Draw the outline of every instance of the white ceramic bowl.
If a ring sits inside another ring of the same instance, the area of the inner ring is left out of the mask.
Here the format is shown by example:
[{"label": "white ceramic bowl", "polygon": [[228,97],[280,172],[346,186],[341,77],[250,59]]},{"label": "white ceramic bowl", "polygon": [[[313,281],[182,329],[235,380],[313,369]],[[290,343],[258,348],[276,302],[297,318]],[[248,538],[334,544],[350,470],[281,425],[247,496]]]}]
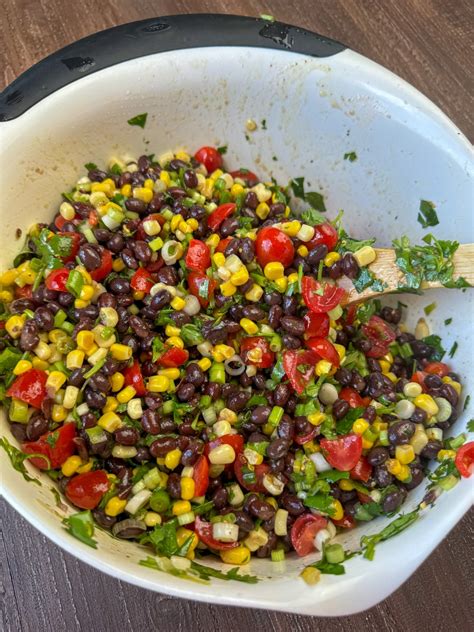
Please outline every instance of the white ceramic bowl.
[{"label": "white ceramic bowl", "polygon": [[[158,18],[119,27],[86,38],[44,60],[16,80],[0,97],[2,231],[0,235],[0,268],[6,268],[21,245],[15,236],[17,227],[25,231],[33,222],[49,220],[60,199],[60,194],[82,174],[85,162],[105,163],[111,155],[148,153],[181,147],[192,151],[204,144],[229,145],[225,163],[234,169],[242,165],[285,182],[291,177],[303,175],[312,188],[324,192],[330,216],[343,207],[348,228],[357,236],[375,235],[380,245],[389,245],[393,237],[405,233],[417,241],[425,234],[416,220],[420,199],[434,200],[441,223],[433,230],[438,237],[474,242],[472,194],[473,157],[470,144],[438,108],[397,76],[341,45],[301,29],[251,18],[197,15]],[[65,512],[56,506],[49,479],[28,467],[42,482],[42,487],[27,483],[1,456],[3,495],[24,517],[65,550],[108,574],[151,590],[197,600],[318,615],[346,615],[371,607],[401,585],[447,534],[472,503],[472,480],[462,480],[413,526],[399,536],[379,546],[373,563],[357,557],[346,564],[347,574],[340,577],[325,575],[315,588],[305,585],[297,574],[308,561],[289,557],[283,568],[269,561],[253,560],[248,570],[264,578],[256,585],[214,580],[206,587],[137,565],[145,551],[135,544],[116,540],[98,531],[99,548],[95,551],[69,536],[60,523]],[[443,335],[448,347],[457,339],[459,346],[454,362],[469,392],[474,386],[472,367],[472,292],[442,290],[423,296],[403,296],[410,306],[409,320],[412,325],[426,304],[436,301],[438,308],[428,317],[433,329]],[[376,532],[387,522],[379,519],[347,536],[347,547],[355,546],[363,532]],[[128,118],[148,111],[145,130],[127,125]],[[454,433],[462,431],[473,412],[472,402],[453,428]],[[246,137],[245,122],[250,118],[267,124]],[[424,484],[408,496],[407,509],[414,507],[423,495]],[[344,153],[355,150],[359,159],[352,163],[343,159]],[[0,432],[12,440],[5,418]],[[444,329],[443,320],[451,316],[453,325]]]}]

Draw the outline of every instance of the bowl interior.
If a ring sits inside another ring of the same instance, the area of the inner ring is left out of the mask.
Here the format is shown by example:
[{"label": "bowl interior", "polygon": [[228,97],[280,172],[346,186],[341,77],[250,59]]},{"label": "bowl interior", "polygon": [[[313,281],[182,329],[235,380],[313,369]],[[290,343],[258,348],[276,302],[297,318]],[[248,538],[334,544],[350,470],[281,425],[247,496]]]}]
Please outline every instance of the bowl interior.
[{"label": "bowl interior", "polygon": [[[438,237],[473,242],[472,156],[469,144],[439,110],[403,81],[349,50],[321,60],[283,51],[220,47],[169,52],[129,61],[85,77],[49,96],[18,119],[2,125],[1,207],[3,224],[0,236],[0,266],[6,269],[23,242],[15,236],[19,227],[24,233],[33,222],[48,221],[60,201],[60,194],[84,174],[84,164],[91,161],[103,166],[113,156],[131,156],[180,148],[192,152],[203,144],[227,145],[226,164],[232,168],[246,167],[285,183],[292,177],[304,176],[306,189],[323,192],[330,218],[343,208],[346,228],[357,237],[375,236],[379,245],[389,246],[393,237],[406,234],[416,242],[426,233],[416,221],[421,198],[434,201],[441,224],[433,230]],[[9,466],[2,467],[5,496],[28,519],[61,546],[107,572],[149,588],[204,600],[321,614],[345,614],[371,606],[399,585],[418,565],[468,508],[470,489],[466,480],[445,496],[410,531],[382,545],[373,564],[357,558],[348,563],[345,577],[325,576],[316,591],[293,579],[308,561],[290,557],[282,565],[263,560],[252,561],[248,571],[266,579],[256,586],[216,581],[210,587],[193,584],[137,565],[147,552],[139,546],[98,533],[99,548],[95,552],[68,536],[59,521],[71,508],[55,502],[49,479],[31,470],[42,486],[28,484]],[[453,362],[469,392],[473,387],[471,342],[473,333],[472,292],[442,290],[422,296],[403,295],[402,301],[410,307],[407,318],[412,327],[426,305],[436,301],[438,307],[428,318],[433,332],[441,334],[448,350],[455,340],[459,346]],[[385,523],[380,519],[341,538],[347,548],[356,547],[362,533],[378,531]],[[149,113],[144,130],[126,124],[129,118],[145,112]],[[423,496],[424,484],[408,496],[407,509],[413,507]],[[452,433],[463,431],[473,408],[462,413]],[[253,119],[258,125],[256,132],[246,131],[246,119]],[[353,162],[344,159],[344,154],[355,151],[358,158]],[[0,431],[12,440],[4,417]],[[453,318],[449,328],[443,325],[446,318]]]}]

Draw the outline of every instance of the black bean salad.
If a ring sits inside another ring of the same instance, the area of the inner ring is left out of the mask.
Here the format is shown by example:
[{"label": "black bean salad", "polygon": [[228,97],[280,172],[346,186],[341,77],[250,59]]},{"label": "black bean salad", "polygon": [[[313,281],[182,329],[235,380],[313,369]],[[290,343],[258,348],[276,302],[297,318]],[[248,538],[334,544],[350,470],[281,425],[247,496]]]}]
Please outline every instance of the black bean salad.
[{"label": "black bean salad", "polygon": [[[175,569],[184,571],[205,555],[218,556],[225,564],[244,565],[254,556],[281,562],[289,551],[303,557],[316,550],[324,551],[323,561],[306,569],[306,581],[315,582],[319,572],[336,572],[346,556],[341,544],[331,543],[336,534],[379,516],[396,514],[410,491],[427,479],[432,484],[424,505],[472,471],[474,443],[465,443],[465,435],[446,440],[444,434],[457,418],[462,386],[458,375],[442,362],[439,338],[424,330],[413,336],[402,323],[402,307],[382,307],[378,300],[344,307],[346,292],[334,282],[344,275],[356,283],[376,256],[372,240],[358,241],[345,234],[338,217],[332,222],[314,208],[295,214],[290,207],[291,188],[263,181],[247,169],[227,172],[217,149],[203,146],[192,158],[184,152],[115,163],[106,171],[88,163],[88,172],[65,197],[51,223],[34,225],[12,268],[1,274],[0,356],[1,398],[21,451],[2,441],[18,469],[25,458],[56,481],[67,500],[80,510],[65,521],[73,535],[94,547],[93,523],[116,536],[152,546],[159,559],[172,559]],[[414,517],[407,513],[393,529],[402,530]],[[426,468],[432,459],[441,463],[432,475]],[[365,540],[367,550],[376,544]]]}]

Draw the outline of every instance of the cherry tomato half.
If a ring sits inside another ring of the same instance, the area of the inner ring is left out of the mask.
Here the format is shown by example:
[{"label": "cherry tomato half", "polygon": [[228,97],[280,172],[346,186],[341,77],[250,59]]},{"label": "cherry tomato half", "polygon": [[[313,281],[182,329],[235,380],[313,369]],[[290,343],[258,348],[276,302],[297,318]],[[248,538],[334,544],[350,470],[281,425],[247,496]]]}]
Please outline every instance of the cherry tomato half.
[{"label": "cherry tomato half", "polygon": [[200,541],[210,548],[216,550],[227,550],[232,549],[238,546],[240,542],[222,542],[215,539],[212,534],[213,532],[213,528],[212,523],[202,520],[199,516],[195,516],[194,531],[198,536]]},{"label": "cherry tomato half", "polygon": [[150,272],[144,268],[138,268],[133,275],[131,279],[130,284],[133,290],[138,291],[144,292],[145,294],[149,294],[151,289],[155,283],[151,276]]},{"label": "cherry tomato half", "polygon": [[319,515],[311,514],[303,514],[298,517],[291,528],[290,536],[292,544],[297,554],[301,557],[303,557],[315,550],[314,539],[317,533],[326,527],[328,520]]},{"label": "cherry tomato half", "polygon": [[45,371],[33,368],[31,368],[17,377],[7,391],[7,396],[20,400],[36,408],[41,408],[41,405],[46,396],[46,387],[47,375]]},{"label": "cherry tomato half", "polygon": [[241,486],[248,491],[259,493],[266,493],[265,487],[263,485],[263,479],[269,470],[269,465],[264,463],[253,466],[253,471],[249,465],[248,462],[243,453],[238,453],[234,462],[234,473]]},{"label": "cherry tomato half", "polygon": [[424,372],[431,374],[435,374],[442,378],[446,376],[449,373],[450,369],[448,365],[442,362],[433,361],[428,363],[424,368]]},{"label": "cherry tomato half", "polygon": [[69,276],[70,270],[66,268],[61,268],[51,271],[45,281],[46,288],[50,290],[63,292],[67,291],[66,284]]},{"label": "cherry tomato half", "polygon": [[339,393],[339,398],[345,400],[349,404],[351,408],[362,407],[369,405],[370,401],[370,397],[368,403],[366,404],[367,399],[361,397],[357,391],[351,387],[343,387]]},{"label": "cherry tomato half", "polygon": [[203,455],[201,455],[196,462],[193,467],[193,478],[195,485],[195,489],[194,493],[195,497],[204,496],[207,490],[209,483],[209,464],[207,458]]},{"label": "cherry tomato half", "polygon": [[33,442],[26,442],[22,444],[22,449],[25,454],[43,454],[49,461],[40,457],[32,457],[29,459],[33,465],[42,470],[59,468],[68,458],[74,454],[76,447],[74,440],[76,433],[76,428],[74,423],[66,423],[55,430],[44,434],[37,440]]},{"label": "cherry tomato half", "polygon": [[307,347],[321,358],[328,361],[335,367],[339,367],[340,363],[340,358],[338,353],[336,349],[332,343],[325,338],[321,337],[314,337],[307,340],[306,345]]},{"label": "cherry tomato half", "polygon": [[366,356],[376,358],[381,357],[387,353],[390,344],[396,339],[396,335],[393,329],[381,318],[379,316],[373,315],[366,324],[362,325],[362,330],[372,344],[372,348],[367,352]]},{"label": "cherry tomato half", "polygon": [[131,385],[135,390],[137,395],[141,397],[146,394],[146,389],[143,378],[139,362],[135,360],[132,366],[126,368],[123,372],[125,385]]},{"label": "cherry tomato half", "polygon": [[267,226],[258,231],[256,242],[256,254],[259,265],[263,268],[270,262],[280,262],[285,268],[291,265],[293,261],[295,252],[293,243],[289,237],[279,229],[271,226]]},{"label": "cherry tomato half", "polygon": [[[266,338],[262,337],[249,337],[242,340],[240,346],[241,353],[244,363],[252,365],[262,369],[271,367],[274,362],[275,354],[271,351],[270,346]],[[260,359],[253,360],[248,358],[249,351],[260,350]]]},{"label": "cherry tomato half", "polygon": [[89,272],[91,278],[97,282],[102,280],[109,275],[112,270],[112,266],[113,262],[112,259],[112,255],[110,251],[106,249],[103,249],[101,257],[101,262],[100,266],[96,269]]},{"label": "cherry tomato half", "polygon": [[311,378],[314,372],[314,367],[319,358],[311,351],[295,350],[288,350],[283,352],[283,367],[293,389],[299,394],[303,392]]},{"label": "cherry tomato half", "polygon": [[355,467],[351,469],[350,473],[350,477],[355,480],[359,480],[364,482],[368,481],[372,473],[372,467],[365,457],[361,456]]},{"label": "cherry tomato half", "polygon": [[223,161],[221,154],[217,150],[216,148],[209,146],[204,146],[197,150],[194,156],[196,160],[204,165],[209,173],[211,173],[218,169],[222,167]]},{"label": "cherry tomato half", "polygon": [[331,224],[327,223],[322,223],[314,227],[315,233],[313,237],[310,241],[305,244],[307,248],[311,251],[319,245],[323,244],[327,246],[329,252],[333,251],[337,244],[338,238],[338,234],[335,228]]},{"label": "cherry tomato half", "polygon": [[209,302],[212,298],[217,285],[215,280],[210,278],[204,274],[197,272],[190,272],[187,278],[188,286],[190,293],[197,297],[202,307],[205,308],[209,305]]},{"label": "cherry tomato half", "polygon": [[240,178],[245,182],[247,187],[252,187],[256,185],[260,181],[256,174],[246,169],[239,169],[241,170],[231,171],[230,174],[233,178]]},{"label": "cherry tomato half", "polygon": [[191,239],[185,258],[186,267],[190,270],[205,273],[206,269],[211,265],[211,256],[209,246],[204,242],[197,239]]},{"label": "cherry tomato half", "polygon": [[352,433],[341,436],[336,439],[321,439],[320,444],[325,457],[329,464],[334,468],[341,471],[349,471],[355,468],[362,454],[362,438],[358,435]]},{"label": "cherry tomato half", "polygon": [[343,301],[346,295],[346,291],[333,285],[320,283],[312,277],[304,276],[302,280],[302,292],[304,301],[307,307],[314,313],[326,313],[332,310]]},{"label": "cherry tomato half", "polygon": [[217,230],[224,220],[231,216],[236,210],[236,203],[226,203],[219,206],[208,216],[207,220],[208,228],[214,232]]},{"label": "cherry tomato half", "polygon": [[319,314],[309,311],[304,315],[303,319],[306,327],[305,336],[309,338],[314,337],[319,337],[326,338],[329,332],[330,326],[330,320],[328,315],[324,313]]},{"label": "cherry tomato half", "polygon": [[462,477],[469,478],[473,474],[474,470],[474,440],[465,444],[458,449],[455,459],[455,465]]},{"label": "cherry tomato half", "polygon": [[158,360],[158,364],[163,367],[168,368],[176,368],[182,365],[189,359],[189,353],[186,349],[172,348],[164,352],[162,356]]},{"label": "cherry tomato half", "polygon": [[76,506],[82,509],[89,510],[96,508],[102,498],[109,488],[109,482],[107,474],[104,470],[95,470],[79,474],[70,479],[65,488],[65,494],[69,501]]}]

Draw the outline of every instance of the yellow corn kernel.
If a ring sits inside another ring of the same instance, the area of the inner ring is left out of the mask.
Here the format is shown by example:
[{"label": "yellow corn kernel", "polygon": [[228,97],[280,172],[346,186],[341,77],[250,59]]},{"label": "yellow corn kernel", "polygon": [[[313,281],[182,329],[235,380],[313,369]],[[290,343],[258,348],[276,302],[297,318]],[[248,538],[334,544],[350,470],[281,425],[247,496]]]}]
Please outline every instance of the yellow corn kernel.
[{"label": "yellow corn kernel", "polygon": [[132,355],[132,350],[130,346],[121,344],[115,343],[110,346],[110,352],[113,358],[120,361],[124,361],[130,359]]},{"label": "yellow corn kernel", "polygon": [[15,339],[19,338],[24,325],[26,320],[26,317],[22,315],[12,315],[5,323],[5,328],[7,332],[11,338]]},{"label": "yellow corn kernel", "polygon": [[158,525],[161,525],[162,521],[161,517],[158,513],[150,511],[146,512],[146,513],[144,517],[144,521],[147,527],[151,527],[152,528]]},{"label": "yellow corn kernel", "polygon": [[58,404],[54,404],[52,408],[52,410],[51,417],[54,422],[58,423],[64,421],[66,418],[68,413],[67,409],[63,407],[64,406]]},{"label": "yellow corn kernel", "polygon": [[383,356],[383,359],[392,364],[394,360],[393,356],[391,352],[389,352]]},{"label": "yellow corn kernel", "polygon": [[298,273],[294,272],[287,276],[288,282],[289,283],[296,283],[298,280]]},{"label": "yellow corn kernel", "polygon": [[297,252],[301,257],[307,257],[309,253],[309,252],[308,248],[304,245],[302,245],[298,247]]},{"label": "yellow corn kernel", "polygon": [[364,267],[369,265],[375,261],[376,257],[376,252],[372,246],[365,246],[357,250],[353,255],[357,262],[360,267]]},{"label": "yellow corn kernel", "polygon": [[239,270],[231,275],[230,280],[231,283],[236,286],[241,286],[245,284],[249,279],[249,274],[248,270],[246,266],[242,266]]},{"label": "yellow corn kernel", "polygon": [[406,445],[402,445],[396,446],[395,453],[395,458],[403,465],[411,463],[415,458],[415,453],[412,445],[408,444]]},{"label": "yellow corn kernel", "polygon": [[333,511],[331,515],[331,518],[335,520],[339,520],[343,518],[344,514],[344,510],[340,501],[335,499],[332,503],[332,507]]},{"label": "yellow corn kernel", "polygon": [[198,536],[191,530],[184,527],[179,527],[176,531],[176,535],[177,543],[179,547],[183,546],[186,543],[192,538],[192,541],[190,542],[188,552],[193,551],[197,546],[199,542]]},{"label": "yellow corn kernel", "polygon": [[121,390],[124,384],[124,376],[120,372],[116,372],[111,376],[110,381],[112,389],[113,392],[117,392]]},{"label": "yellow corn kernel", "polygon": [[12,292],[8,290],[2,290],[4,291],[0,291],[0,301],[6,303],[8,303],[12,301],[14,297]]},{"label": "yellow corn kernel", "polygon": [[214,263],[217,267],[221,267],[225,265],[226,260],[225,256],[222,252],[218,252],[214,254],[212,258]]},{"label": "yellow corn kernel", "polygon": [[407,464],[406,466],[405,464],[400,466],[400,471],[396,474],[395,475],[398,480],[402,481],[406,481],[410,479],[411,477],[411,471]]},{"label": "yellow corn kernel", "polygon": [[284,276],[280,278],[275,280],[274,283],[278,291],[282,293],[285,292],[288,286],[288,278]]},{"label": "yellow corn kernel", "polygon": [[163,169],[160,173],[160,180],[167,186],[165,187],[169,187],[171,180],[170,176],[168,171],[164,170]]},{"label": "yellow corn kernel", "polygon": [[49,366],[49,365],[46,361],[41,359],[38,357],[33,357],[32,362],[32,367],[38,369],[43,370],[47,370]]},{"label": "yellow corn kernel", "polygon": [[393,383],[396,383],[398,380],[397,376],[392,372],[391,373],[390,371],[383,374],[390,379]]},{"label": "yellow corn kernel", "polygon": [[325,360],[321,360],[316,363],[315,371],[316,375],[320,376],[329,374],[332,368],[332,364],[329,361]]},{"label": "yellow corn kernel", "polygon": [[62,387],[66,380],[66,375],[59,371],[52,371],[49,375],[46,382],[46,389],[51,391],[56,392]]},{"label": "yellow corn kernel", "polygon": [[243,193],[244,192],[244,188],[241,184],[235,183],[231,186],[230,193],[233,198],[234,198]]},{"label": "yellow corn kernel", "polygon": [[81,368],[83,364],[85,357],[85,352],[79,349],[77,349],[68,353],[66,360],[66,367],[71,370]]},{"label": "yellow corn kernel", "polygon": [[183,150],[177,150],[175,154],[176,159],[180,160],[187,163],[190,161],[190,157],[188,153]]},{"label": "yellow corn kernel", "polygon": [[183,310],[186,304],[185,300],[180,297],[176,296],[172,299],[172,300],[170,304],[173,309],[177,311],[179,311]]},{"label": "yellow corn kernel", "polygon": [[113,261],[112,267],[115,272],[119,272],[123,270],[125,268],[125,264],[121,258],[118,258]]},{"label": "yellow corn kernel", "polygon": [[374,444],[374,441],[362,437],[362,447],[364,450],[368,450],[372,448]]},{"label": "yellow corn kernel", "polygon": [[281,230],[287,235],[291,237],[295,237],[299,231],[301,227],[301,222],[297,221],[299,220],[294,220],[289,222],[285,222],[281,224]]},{"label": "yellow corn kernel", "polygon": [[281,262],[271,262],[266,264],[264,268],[264,274],[267,279],[274,281],[284,276],[284,268]]},{"label": "yellow corn kernel", "polygon": [[250,350],[247,354],[247,359],[248,361],[253,363],[257,363],[261,362],[263,355],[262,349],[261,349],[257,347],[255,348]]},{"label": "yellow corn kernel", "polygon": [[264,292],[263,288],[256,284],[254,284],[245,294],[245,298],[250,301],[253,302],[258,302],[261,298],[262,297]]},{"label": "yellow corn kernel", "polygon": [[120,417],[116,413],[112,411],[108,411],[101,416],[98,421],[97,424],[101,427],[108,432],[112,433],[119,428],[122,424]]},{"label": "yellow corn kernel", "polygon": [[429,416],[435,415],[439,412],[439,408],[434,399],[430,395],[426,394],[421,394],[416,397],[413,401],[416,407],[420,408],[426,412]]},{"label": "yellow corn kernel", "polygon": [[173,470],[179,465],[181,459],[182,453],[180,449],[174,449],[166,454],[164,462],[165,465],[168,469]]},{"label": "yellow corn kernel", "polygon": [[94,465],[94,461],[93,459],[89,459],[89,461],[80,466],[77,470],[77,473],[85,473],[91,470]]},{"label": "yellow corn kernel", "polygon": [[117,496],[113,496],[115,497],[110,498],[107,503],[104,510],[106,515],[113,517],[117,516],[124,511],[125,507],[127,503],[127,500],[122,500]]},{"label": "yellow corn kernel", "polygon": [[311,424],[315,426],[319,425],[323,422],[326,417],[325,413],[323,412],[316,412],[309,415],[308,416],[308,420]]},{"label": "yellow corn kernel", "polygon": [[133,190],[133,198],[138,199],[148,204],[152,200],[153,196],[153,190],[144,186],[145,187],[135,187]]},{"label": "yellow corn kernel", "polygon": [[222,355],[224,359],[228,359],[232,358],[235,353],[235,351],[233,347],[223,344],[219,344],[214,346],[212,353],[214,358],[214,354],[218,354]]},{"label": "yellow corn kernel", "polygon": [[[88,356],[88,358],[90,357],[97,352],[99,348],[97,344],[94,343],[94,345],[90,347],[91,348],[86,351],[86,355]],[[105,348],[104,351],[106,351]]]},{"label": "yellow corn kernel", "polygon": [[249,562],[251,557],[251,553],[249,549],[244,545],[240,545],[232,549],[221,551],[220,556],[222,561],[227,564],[240,565],[244,565]]},{"label": "yellow corn kernel", "polygon": [[18,275],[18,272],[16,268],[14,268],[6,271],[2,274],[0,276],[0,284],[5,286],[12,285],[15,281]]},{"label": "yellow corn kernel", "polygon": [[121,190],[121,194],[127,197],[130,197],[132,193],[132,188],[130,184],[126,184],[122,186]]},{"label": "yellow corn kernel", "polygon": [[324,265],[328,267],[332,266],[335,263],[340,260],[341,256],[340,254],[334,251],[330,252],[325,256],[324,261]]},{"label": "yellow corn kernel", "polygon": [[20,375],[24,373],[32,368],[32,364],[30,361],[26,360],[19,360],[13,370],[13,374],[16,375]]},{"label": "yellow corn kernel", "polygon": [[78,469],[82,464],[82,460],[78,455],[68,457],[61,467],[62,474],[67,477],[72,476]]},{"label": "yellow corn kernel", "polygon": [[202,359],[197,362],[198,366],[202,369],[201,370],[205,372],[211,367],[212,363],[209,358],[203,357]]},{"label": "yellow corn kernel", "polygon": [[170,324],[168,324],[167,326],[166,324],[165,332],[166,336],[170,337],[175,336],[179,336],[181,332],[180,328]]},{"label": "yellow corn kernel", "polygon": [[78,298],[74,300],[74,307],[77,309],[82,309],[88,306],[89,305],[89,301],[86,301],[82,299]]},{"label": "yellow corn kernel", "polygon": [[216,169],[215,171],[211,173],[209,177],[213,180],[216,180],[225,174],[224,173],[221,169]]},{"label": "yellow corn kernel", "polygon": [[456,456],[456,452],[453,450],[447,449],[443,449],[439,451],[437,455],[437,459],[438,461],[442,461],[446,459],[454,459]]},{"label": "yellow corn kernel", "polygon": [[133,386],[129,385],[122,390],[117,394],[117,401],[120,403],[126,403],[130,401],[136,394],[136,390]]},{"label": "yellow corn kernel", "polygon": [[179,500],[173,503],[172,511],[173,515],[178,516],[182,515],[191,511],[192,509],[190,502],[187,500]]},{"label": "yellow corn kernel", "polygon": [[145,188],[153,190],[154,186],[154,182],[151,178],[147,178],[144,182],[143,185]]},{"label": "yellow corn kernel", "polygon": [[82,288],[80,294],[80,299],[84,300],[85,301],[90,301],[92,298],[94,294],[94,289],[92,285],[85,284]]},{"label": "yellow corn kernel", "polygon": [[193,478],[187,477],[182,477],[180,483],[181,481],[181,498],[184,500],[190,500],[194,497],[195,493],[195,483]]},{"label": "yellow corn kernel", "polygon": [[170,380],[167,376],[161,375],[156,375],[158,376],[153,376],[149,378],[147,386],[147,390],[151,392],[165,392],[169,390],[170,384]]},{"label": "yellow corn kernel", "polygon": [[172,336],[166,339],[166,344],[172,347],[182,349],[184,348],[184,341],[178,336]]},{"label": "yellow corn kernel", "polygon": [[339,488],[344,491],[352,491],[354,488],[354,484],[351,480],[347,479],[343,479],[339,481]]},{"label": "yellow corn kernel", "polygon": [[175,232],[178,229],[179,225],[183,220],[183,218],[181,214],[176,214],[171,218],[170,225],[171,231]]},{"label": "yellow corn kernel", "polygon": [[106,403],[103,408],[103,413],[111,412],[115,411],[118,407],[119,403],[116,397],[110,396],[109,395],[106,399]]},{"label": "yellow corn kernel", "polygon": [[236,293],[237,289],[235,285],[229,281],[226,281],[220,285],[220,292],[221,292],[223,296],[228,297],[233,295]]},{"label": "yellow corn kernel", "polygon": [[242,318],[240,321],[240,325],[245,332],[250,335],[256,334],[258,331],[258,327],[256,323],[247,318]]},{"label": "yellow corn kernel", "polygon": [[195,231],[199,226],[199,222],[194,218],[191,218],[187,220],[187,223],[191,231]]},{"label": "yellow corn kernel", "polygon": [[388,423],[378,420],[376,420],[372,425],[373,430],[377,433],[379,433],[388,429]]},{"label": "yellow corn kernel", "polygon": [[341,361],[345,358],[346,352],[346,348],[342,345],[335,343],[334,346],[338,354]]},{"label": "yellow corn kernel", "polygon": [[144,292],[140,290],[134,290],[132,295],[133,295],[134,300],[140,301],[141,299],[142,301],[145,296],[145,292]]},{"label": "yellow corn kernel", "polygon": [[86,330],[81,330],[77,335],[76,341],[79,348],[86,352],[93,348],[95,345],[94,335],[93,332]]},{"label": "yellow corn kernel", "polygon": [[382,372],[385,373],[389,372],[391,367],[391,364],[385,360],[379,360],[379,362]]},{"label": "yellow corn kernel", "polygon": [[183,220],[184,221],[181,221],[178,227],[178,230],[182,232],[184,234],[188,234],[192,232],[191,225],[190,227],[189,223]]},{"label": "yellow corn kernel", "polygon": [[369,422],[363,418],[359,418],[354,421],[354,422],[352,426],[352,431],[358,435],[362,435],[369,427]]},{"label": "yellow corn kernel", "polygon": [[180,370],[177,368],[166,368],[159,371],[159,375],[165,376],[170,380],[174,380],[179,379],[180,375]]},{"label": "yellow corn kernel", "polygon": [[386,463],[387,470],[391,473],[391,474],[396,475],[400,473],[402,468],[402,464],[397,460],[399,459],[388,459]]},{"label": "yellow corn kernel", "polygon": [[206,240],[206,244],[211,248],[215,249],[218,245],[220,241],[220,237],[218,234],[214,233],[210,235],[210,237]]},{"label": "yellow corn kernel", "polygon": [[265,202],[260,202],[262,203],[259,203],[256,209],[256,213],[258,217],[262,220],[266,219],[270,211],[269,205]]},{"label": "yellow corn kernel", "polygon": [[300,574],[301,578],[304,580],[307,585],[311,586],[316,584],[320,581],[320,577],[321,573],[317,568],[310,566],[306,566]]}]

